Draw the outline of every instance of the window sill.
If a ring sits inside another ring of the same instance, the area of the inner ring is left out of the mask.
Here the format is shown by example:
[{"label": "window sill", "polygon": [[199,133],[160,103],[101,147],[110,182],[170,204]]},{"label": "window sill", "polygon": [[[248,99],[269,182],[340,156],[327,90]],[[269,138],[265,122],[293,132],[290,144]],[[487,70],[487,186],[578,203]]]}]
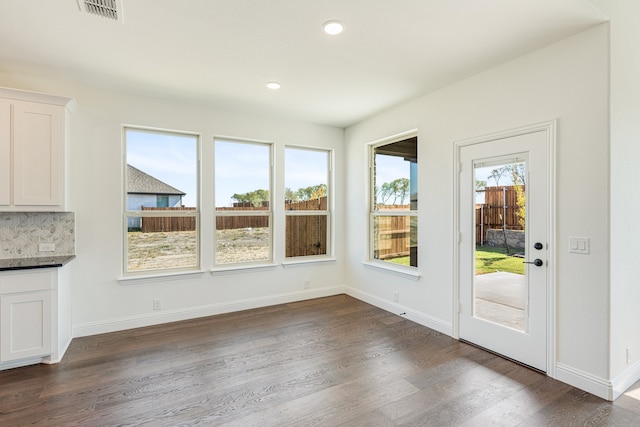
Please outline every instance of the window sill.
[{"label": "window sill", "polygon": [[131,285],[161,281],[167,281],[185,278],[191,278],[202,277],[205,272],[204,270],[195,270],[193,271],[187,271],[160,273],[154,273],[142,275],[120,277],[116,280],[122,285]]},{"label": "window sill", "polygon": [[216,267],[211,269],[210,272],[213,275],[237,273],[250,270],[253,271],[268,270],[272,270],[278,267],[278,264],[248,264],[246,265],[240,264],[221,267]]},{"label": "window sill", "polygon": [[394,266],[386,264],[382,264],[378,262],[367,261],[363,261],[362,264],[367,268],[371,269],[385,272],[396,276],[417,281],[421,278],[421,273],[416,270],[399,266]]},{"label": "window sill", "polygon": [[332,262],[336,262],[338,259],[331,257],[319,257],[315,258],[307,257],[303,257],[306,259],[294,259],[282,262],[282,266],[285,268],[293,268],[305,265],[312,264]]}]

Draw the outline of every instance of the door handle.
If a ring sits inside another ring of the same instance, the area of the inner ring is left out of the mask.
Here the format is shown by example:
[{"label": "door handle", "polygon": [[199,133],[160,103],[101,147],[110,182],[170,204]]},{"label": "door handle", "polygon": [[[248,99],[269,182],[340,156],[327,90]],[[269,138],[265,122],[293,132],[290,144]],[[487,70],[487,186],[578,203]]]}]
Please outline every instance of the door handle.
[{"label": "door handle", "polygon": [[525,261],[522,263],[528,264],[532,264],[538,267],[543,266],[545,262],[540,259],[535,259],[535,260],[531,262],[527,262]]}]

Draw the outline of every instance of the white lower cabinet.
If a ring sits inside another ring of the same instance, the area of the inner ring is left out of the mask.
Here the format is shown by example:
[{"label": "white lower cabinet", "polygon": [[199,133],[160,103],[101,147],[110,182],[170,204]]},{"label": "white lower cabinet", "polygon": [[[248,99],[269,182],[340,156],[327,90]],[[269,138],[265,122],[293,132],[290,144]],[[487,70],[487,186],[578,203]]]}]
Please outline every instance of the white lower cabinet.
[{"label": "white lower cabinet", "polygon": [[70,340],[70,333],[63,333],[67,338],[62,344],[59,339],[60,332],[58,310],[58,279],[59,269],[54,268],[0,272],[0,369],[4,369],[14,367],[37,363],[54,363],[60,360]]},{"label": "white lower cabinet", "polygon": [[1,362],[11,361],[29,357],[49,355],[52,350],[51,311],[52,291],[38,291],[25,293],[4,295],[0,297],[1,332],[0,357]]}]

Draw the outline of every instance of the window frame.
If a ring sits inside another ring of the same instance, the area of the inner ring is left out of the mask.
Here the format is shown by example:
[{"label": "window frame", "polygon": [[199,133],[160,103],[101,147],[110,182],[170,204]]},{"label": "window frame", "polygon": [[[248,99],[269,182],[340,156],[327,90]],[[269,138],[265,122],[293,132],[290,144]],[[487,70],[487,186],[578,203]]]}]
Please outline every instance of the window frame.
[{"label": "window frame", "polygon": [[[169,196],[163,195],[156,195],[156,206],[159,207],[169,207]],[[167,204],[166,205],[166,206],[163,205]]]},{"label": "window frame", "polygon": [[[214,136],[212,140],[213,142],[213,184],[212,188],[213,200],[213,235],[212,240],[213,248],[212,258],[214,271],[219,271],[270,266],[274,264],[274,194],[275,170],[275,143],[271,141],[249,139],[243,138],[223,136]],[[269,186],[268,190],[269,194],[268,205],[268,210],[250,210],[218,211],[215,200],[216,184],[216,141],[231,143],[254,145],[260,145],[268,147],[269,153]],[[268,259],[255,261],[246,261],[227,263],[219,263],[217,259],[217,217],[234,217],[236,216],[263,216],[267,217],[268,223],[268,239],[269,255]]]},{"label": "window frame", "polygon": [[[419,240],[419,209],[399,210],[384,210],[376,209],[376,178],[375,155],[376,148],[415,138],[416,138],[416,159],[419,155],[418,151],[418,134],[417,129],[369,143],[367,148],[368,154],[368,194],[369,202],[368,206],[367,237],[367,259],[365,263],[388,270],[402,271],[407,272],[410,276],[419,275],[418,271],[419,265],[411,266],[402,265],[379,259],[375,257],[376,243],[375,220],[379,217],[409,217],[409,221],[415,223],[416,231],[416,246],[418,253],[420,245]],[[416,170],[416,182],[418,179],[418,175]]]},{"label": "window frame", "polygon": [[[334,251],[333,244],[333,202],[334,196],[333,179],[334,149],[296,145],[289,144],[284,146],[284,155],[285,163],[283,169],[284,180],[283,182],[286,186],[286,150],[289,149],[322,152],[327,155],[326,173],[327,173],[326,210],[285,210],[285,204],[281,207],[284,211],[284,242],[285,250],[284,257],[285,263],[312,262],[324,259],[332,259]],[[293,216],[326,216],[326,241],[325,245],[326,249],[326,254],[286,256],[287,238],[287,218]],[[286,191],[283,185],[283,193]]]},{"label": "window frame", "polygon": [[[171,275],[201,271],[201,251],[200,246],[202,229],[200,225],[201,209],[201,172],[200,168],[201,160],[201,134],[196,132],[175,130],[160,128],[131,125],[124,124],[122,128],[122,164],[123,170],[122,175],[123,179],[122,186],[123,238],[122,274],[123,278],[134,278],[138,277]],[[128,174],[127,131],[131,131],[163,135],[173,135],[195,139],[195,171],[196,185],[195,210],[174,211],[128,210]],[[146,218],[152,218],[179,217],[194,218],[195,224],[195,251],[196,263],[191,266],[160,268],[140,270],[128,270],[129,256],[128,246],[129,218]]]}]

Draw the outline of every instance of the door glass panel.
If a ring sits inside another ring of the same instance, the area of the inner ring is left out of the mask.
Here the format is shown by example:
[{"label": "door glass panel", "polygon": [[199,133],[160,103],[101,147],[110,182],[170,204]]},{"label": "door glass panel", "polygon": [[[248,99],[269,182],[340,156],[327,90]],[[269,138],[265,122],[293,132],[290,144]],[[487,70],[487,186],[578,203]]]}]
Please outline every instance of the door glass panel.
[{"label": "door glass panel", "polygon": [[525,266],[526,254],[525,234],[526,226],[526,161],[518,159],[510,161],[488,162],[474,164],[475,198],[475,265],[473,301],[474,317],[488,321],[523,332],[527,330],[527,313],[528,283]]}]

